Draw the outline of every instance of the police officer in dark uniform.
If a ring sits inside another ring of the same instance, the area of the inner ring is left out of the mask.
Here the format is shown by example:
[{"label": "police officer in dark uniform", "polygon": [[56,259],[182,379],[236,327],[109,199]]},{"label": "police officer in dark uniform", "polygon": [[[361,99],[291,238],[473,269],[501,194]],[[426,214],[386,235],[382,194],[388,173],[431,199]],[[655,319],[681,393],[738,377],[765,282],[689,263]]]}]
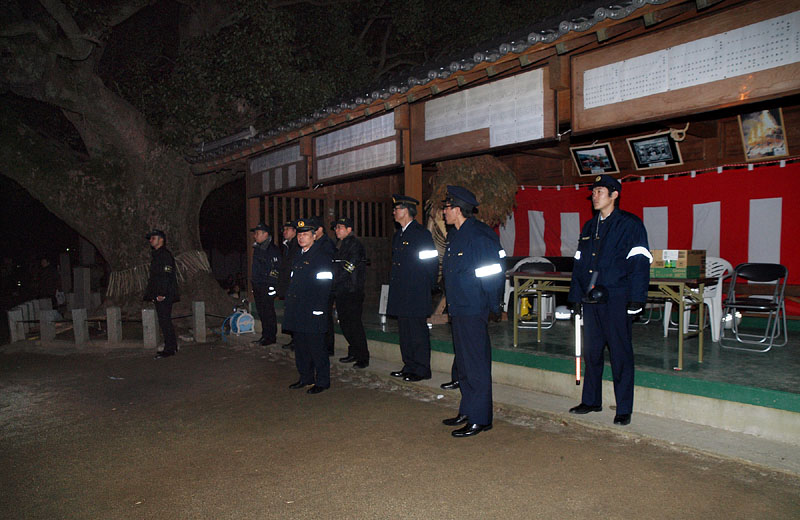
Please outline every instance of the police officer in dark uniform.
[{"label": "police officer in dark uniform", "polygon": [[583,227],[579,240],[568,298],[577,314],[583,313],[585,374],[581,403],[568,411],[574,414],[583,414],[602,411],[602,375],[604,367],[604,349],[608,344],[617,407],[614,423],[624,425],[630,424],[633,403],[634,385],[634,362],[632,342],[632,321],[637,314],[641,313],[646,301],[649,282],[649,265],[652,260],[645,228],[639,217],[617,208],[622,184],[611,176],[599,175],[591,186],[593,208],[596,213]]},{"label": "police officer in dark uniform", "polygon": [[348,343],[348,355],[338,360],[343,363],[355,362],[353,366],[357,368],[366,368],[369,364],[369,353],[362,318],[364,294],[364,288],[366,276],[366,253],[363,245],[355,236],[353,232],[353,219],[346,217],[335,220],[335,233],[340,242],[334,257],[334,278],[333,289],[339,322],[343,333]]},{"label": "police officer in dark uniform", "polygon": [[415,220],[418,201],[411,197],[395,194],[393,198],[393,215],[400,228],[393,236],[392,245],[392,261],[387,308],[387,314],[397,316],[401,354],[404,365],[401,371],[390,372],[393,377],[401,377],[406,381],[416,382],[431,377],[430,360],[430,340],[427,318],[432,312],[431,292],[438,272],[438,254],[430,232]]},{"label": "police officer in dark uniform", "polygon": [[496,233],[473,216],[473,210],[479,204],[473,193],[461,186],[447,186],[447,198],[443,201],[445,222],[455,227],[448,232],[448,242],[442,266],[449,315],[451,322],[459,385],[462,397],[457,417],[445,419],[443,423],[450,426],[465,425],[451,433],[455,437],[468,437],[492,428],[491,345],[488,330],[488,313],[500,313],[505,278],[500,259],[505,256]]},{"label": "police officer in dark uniform", "polygon": [[251,283],[257,311],[261,322],[262,330],[261,339],[254,341],[264,346],[276,343],[277,322],[274,304],[274,299],[277,294],[278,276],[278,269],[281,255],[279,250],[272,240],[272,230],[270,226],[262,222],[250,230],[253,234],[254,238],[251,278]]},{"label": "police officer in dark uniform", "polygon": [[[323,217],[317,216],[311,219],[315,228],[315,235],[314,240],[317,245],[328,252],[332,257],[336,252],[336,244],[328,235],[325,230]],[[328,355],[333,356],[335,352],[335,340],[333,312],[334,300],[334,295],[331,291],[327,312],[328,328],[325,337],[325,344]]]},{"label": "police officer in dark uniform", "polygon": [[330,387],[330,364],[324,343],[325,333],[328,327],[327,307],[333,281],[332,264],[332,257],[329,251],[314,241],[315,226],[310,221],[301,219],[296,222],[297,238],[300,249],[295,258],[292,275],[285,302],[283,329],[294,332],[295,359],[300,379],[289,387],[296,390],[313,384],[306,392],[312,394],[319,393]]},{"label": "police officer in dark uniform", "polygon": [[164,341],[164,350],[156,354],[155,359],[159,359],[175,355],[177,351],[177,341],[171,318],[172,305],[179,300],[176,264],[173,256],[166,246],[166,235],[162,230],[154,229],[145,235],[152,247],[150,269],[148,283],[143,297],[143,301],[153,301]]},{"label": "police officer in dark uniform", "polygon": [[[299,249],[297,242],[296,235],[295,222],[290,220],[285,223],[282,230],[283,240],[281,244],[281,260],[279,268],[278,297],[285,299],[289,284],[294,257]],[[289,343],[282,346],[285,349],[294,349],[293,338]],[[292,335],[291,331],[282,329],[282,332],[288,335]]]}]

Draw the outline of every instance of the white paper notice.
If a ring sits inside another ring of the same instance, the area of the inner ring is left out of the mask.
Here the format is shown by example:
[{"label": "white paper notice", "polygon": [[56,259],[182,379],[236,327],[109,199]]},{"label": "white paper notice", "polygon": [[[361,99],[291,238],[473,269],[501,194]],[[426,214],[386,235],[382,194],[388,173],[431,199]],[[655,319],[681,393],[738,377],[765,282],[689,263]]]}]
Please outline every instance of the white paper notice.
[{"label": "white paper notice", "polygon": [[438,98],[425,103],[425,139],[430,140],[482,129],[489,129],[491,147],[543,138],[543,69],[537,69],[529,72]]},{"label": "white paper notice", "polygon": [[640,56],[584,71],[584,109],[589,109],[669,91],[705,84],[724,79],[758,72],[781,66],[800,62],[800,10],[792,13]]}]

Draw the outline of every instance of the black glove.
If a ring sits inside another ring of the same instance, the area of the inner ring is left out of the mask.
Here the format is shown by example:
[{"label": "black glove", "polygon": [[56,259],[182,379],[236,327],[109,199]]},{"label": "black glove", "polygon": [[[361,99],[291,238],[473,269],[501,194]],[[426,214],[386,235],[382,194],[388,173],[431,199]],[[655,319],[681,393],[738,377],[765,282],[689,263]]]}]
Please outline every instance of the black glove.
[{"label": "black glove", "polygon": [[627,313],[628,315],[633,316],[639,315],[643,310],[646,304],[642,302],[629,302],[626,307]]},{"label": "black glove", "polygon": [[581,315],[582,313],[582,304],[579,302],[573,302],[569,305],[571,305],[571,311],[573,315]]}]

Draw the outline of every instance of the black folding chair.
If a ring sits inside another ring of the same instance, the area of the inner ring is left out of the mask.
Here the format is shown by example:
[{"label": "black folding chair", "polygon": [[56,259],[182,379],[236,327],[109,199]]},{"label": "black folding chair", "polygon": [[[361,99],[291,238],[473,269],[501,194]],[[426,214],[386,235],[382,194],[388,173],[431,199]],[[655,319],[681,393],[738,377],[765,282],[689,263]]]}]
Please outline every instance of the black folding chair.
[{"label": "black folding chair", "polygon": [[[762,352],[768,351],[774,346],[784,346],[788,341],[784,295],[785,287],[788,276],[788,269],[781,264],[763,263],[743,263],[736,267],[732,276],[727,296],[723,304],[723,316],[730,316],[732,337],[725,338],[725,326],[721,327],[720,344],[723,348]],[[740,331],[736,313],[745,313],[765,316],[767,321],[763,334],[744,333]],[[758,294],[737,298],[735,285],[746,281],[773,286],[771,294]],[[756,348],[740,346],[742,344],[761,345],[767,348]]]}]

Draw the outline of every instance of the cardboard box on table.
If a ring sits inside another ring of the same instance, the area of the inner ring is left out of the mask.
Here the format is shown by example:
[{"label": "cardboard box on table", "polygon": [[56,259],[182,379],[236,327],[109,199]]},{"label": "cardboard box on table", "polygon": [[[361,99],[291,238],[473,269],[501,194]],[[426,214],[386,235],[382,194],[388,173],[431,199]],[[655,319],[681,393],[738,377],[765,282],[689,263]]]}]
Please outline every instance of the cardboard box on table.
[{"label": "cardboard box on table", "polygon": [[697,278],[705,275],[706,250],[686,250],[664,249],[662,250],[652,250],[653,261],[650,267],[650,278]]}]

